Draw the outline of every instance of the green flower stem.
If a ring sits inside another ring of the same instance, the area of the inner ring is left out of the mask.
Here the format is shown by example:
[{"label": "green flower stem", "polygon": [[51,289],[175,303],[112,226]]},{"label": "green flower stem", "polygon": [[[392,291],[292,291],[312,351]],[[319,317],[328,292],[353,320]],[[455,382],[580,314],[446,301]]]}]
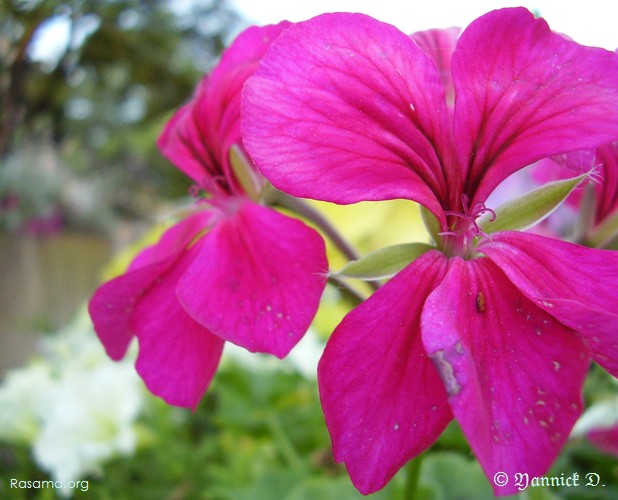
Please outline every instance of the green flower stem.
[{"label": "green flower stem", "polygon": [[343,299],[350,303],[354,307],[358,305],[363,302],[366,298],[363,294],[348,283],[343,279],[339,277],[334,275],[330,275],[327,280],[336,287],[343,297]]},{"label": "green flower stem", "polygon": [[423,454],[421,454],[409,461],[405,468],[407,477],[403,496],[403,500],[416,500],[420,499],[418,492],[418,487],[423,457]]},{"label": "green flower stem", "polygon": [[288,437],[277,414],[270,412],[267,418],[268,427],[279,451],[284,459],[291,468],[298,470],[303,469],[304,465],[301,457]]}]

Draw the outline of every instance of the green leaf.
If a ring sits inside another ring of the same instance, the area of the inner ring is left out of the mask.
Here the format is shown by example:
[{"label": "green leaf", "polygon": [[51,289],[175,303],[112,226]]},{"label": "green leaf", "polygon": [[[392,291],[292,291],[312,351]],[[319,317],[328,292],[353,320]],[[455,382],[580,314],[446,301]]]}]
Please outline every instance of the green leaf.
[{"label": "green leaf", "polygon": [[345,278],[355,278],[370,281],[383,279],[391,277],[401,270],[414,260],[435,247],[425,243],[405,243],[391,246],[369,253],[354,261],[349,262],[343,269],[334,275]]},{"label": "green leaf", "polygon": [[438,499],[463,499],[490,500],[494,498],[491,487],[478,462],[460,454],[447,451],[428,453],[423,462],[420,481],[423,486],[432,488],[433,498]]},{"label": "green leaf", "polygon": [[234,145],[230,149],[229,153],[231,166],[236,178],[243,189],[251,199],[255,201],[259,199],[263,181],[262,183],[257,173],[254,169],[238,146]]},{"label": "green leaf", "polygon": [[490,233],[506,230],[523,230],[537,223],[546,217],[557,208],[578,185],[590,175],[587,173],[573,178],[551,182],[501,206],[495,211],[496,217],[492,223],[489,214],[482,218],[478,224],[483,232]]},{"label": "green leaf", "polygon": [[298,484],[290,493],[285,500],[311,500],[338,499],[342,500],[361,499],[362,495],[355,489],[348,477],[344,476],[337,476],[333,477],[309,477]]}]

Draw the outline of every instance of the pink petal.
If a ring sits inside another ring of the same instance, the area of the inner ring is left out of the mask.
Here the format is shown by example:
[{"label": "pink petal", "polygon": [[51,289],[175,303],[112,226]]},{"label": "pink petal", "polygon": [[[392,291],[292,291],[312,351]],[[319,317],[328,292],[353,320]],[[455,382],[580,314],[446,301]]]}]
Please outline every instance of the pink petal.
[{"label": "pink petal", "polygon": [[618,254],[614,251],[593,249],[526,233],[501,232],[492,234],[492,240],[484,242],[478,249],[498,265],[516,287],[539,307],[579,334],[591,353],[594,360],[614,375],[618,375]]},{"label": "pink petal", "polygon": [[[484,471],[490,480],[498,472],[506,472],[511,479],[517,473],[527,473],[532,477],[541,476],[547,471],[566,439],[583,406],[581,393],[589,359],[583,345],[572,331],[543,311],[521,294],[492,262],[484,258],[467,261],[455,257],[450,262],[448,273],[440,285],[428,298],[422,316],[423,343],[443,379],[451,407]],[[493,485],[495,493],[501,495],[517,493],[517,486],[511,481],[504,488]]]},{"label": "pink petal", "polygon": [[416,260],[346,316],[330,338],[318,368],[320,394],[327,425],[332,438],[335,460],[345,463],[353,483],[364,495],[381,489],[407,461],[433,444],[452,417],[446,401],[446,394],[438,375],[424,352],[420,336],[420,314],[425,298],[444,276],[446,259],[437,252],[430,252]]},{"label": "pink petal", "polygon": [[158,141],[158,145],[164,155],[179,168],[199,184],[203,182],[204,178],[219,174],[224,175],[230,180],[229,150],[233,144],[241,145],[240,130],[240,93],[245,80],[252,75],[264,53],[270,44],[289,23],[283,22],[277,25],[249,28],[239,35],[231,46],[225,50],[219,63],[212,73],[204,78],[198,87],[196,95],[190,103],[182,107],[170,120]]},{"label": "pink petal", "polygon": [[158,243],[142,251],[135,259],[126,273],[107,282],[98,288],[89,304],[89,311],[96,332],[111,359],[118,360],[123,357],[133,335],[130,322],[136,304],[149,287],[174,264],[195,236],[209,224],[212,214],[208,212],[200,212],[175,225],[165,232]]},{"label": "pink petal", "polygon": [[453,106],[455,98],[455,91],[452,77],[451,64],[452,55],[456,47],[458,37],[460,32],[460,28],[450,28],[448,29],[434,29],[417,32],[411,35],[412,39],[429,55],[432,57],[439,71],[446,93],[446,99],[449,106]]},{"label": "pink petal", "polygon": [[221,221],[204,239],[203,250],[178,283],[178,295],[187,312],[198,322],[217,335],[254,352],[267,352],[283,358],[307,330],[316,312],[326,281],[327,265],[323,240],[315,231],[299,221],[283,215],[269,208],[246,201],[238,207],[238,212]]},{"label": "pink petal", "polygon": [[129,270],[134,270],[166,259],[171,256],[175,256],[181,251],[188,247],[191,242],[203,231],[209,230],[216,221],[217,216],[219,215],[217,211],[213,209],[204,209],[197,205],[197,211],[171,227],[164,232],[157,243],[142,250],[134,259],[129,266]]},{"label": "pink petal", "polygon": [[[187,104],[179,109],[167,123],[157,142],[160,151],[183,172],[200,185],[205,177],[216,175],[219,170],[217,159],[206,141],[201,138],[198,126],[199,122],[194,115],[192,104]],[[207,86],[207,76],[198,87],[198,99],[203,92],[203,88]]]},{"label": "pink petal", "polygon": [[95,330],[109,357],[114,360],[119,360],[123,358],[134,333],[130,327],[130,321],[135,305],[139,299],[152,284],[176,260],[174,256],[162,261],[127,273],[107,282],[98,288],[89,303],[89,312]]},{"label": "pink petal", "polygon": [[195,408],[211,381],[217,368],[223,348],[224,342],[190,317],[181,306],[175,292],[178,281],[198,254],[204,242],[200,241],[189,250],[185,252],[170,270],[158,279],[143,296],[136,307],[131,320],[131,327],[136,333],[139,343],[139,351],[136,366],[138,372],[151,392],[173,405]]},{"label": "pink petal", "polygon": [[437,198],[445,198],[446,190],[441,164],[450,150],[450,136],[447,126],[448,115],[442,83],[433,61],[410,38],[393,27],[361,14],[324,14],[289,28],[272,45],[254,76],[248,80],[243,93],[242,126],[245,146],[261,171],[276,187],[294,195],[346,204],[364,200],[407,198],[421,202],[443,218]]},{"label": "pink petal", "polygon": [[470,167],[466,191],[482,202],[498,184],[513,172],[539,159],[560,153],[593,148],[618,137],[618,108],[618,55],[601,49],[581,46],[551,31],[544,20],[534,18],[531,13],[522,8],[496,10],[474,21],[462,34],[452,60],[452,66],[457,98],[455,109],[455,135],[460,163]]}]

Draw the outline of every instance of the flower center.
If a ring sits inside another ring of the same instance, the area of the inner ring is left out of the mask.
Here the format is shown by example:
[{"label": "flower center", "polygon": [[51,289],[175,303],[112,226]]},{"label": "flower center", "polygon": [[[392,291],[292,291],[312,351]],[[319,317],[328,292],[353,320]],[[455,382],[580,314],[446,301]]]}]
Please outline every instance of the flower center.
[{"label": "flower center", "polygon": [[219,174],[220,175],[204,176],[199,183],[192,185],[189,190],[189,192],[196,200],[224,197],[228,196],[230,192],[227,181],[224,176]]},{"label": "flower center", "polygon": [[479,237],[487,237],[475,221],[484,214],[487,213],[491,214],[490,221],[493,222],[496,217],[496,213],[491,209],[486,207],[484,203],[479,201],[470,207],[468,195],[464,194],[461,196],[462,202],[462,211],[445,211],[449,225],[449,231],[438,233],[442,238],[441,245],[443,252],[450,257],[458,256],[468,259],[473,257],[475,245]]},{"label": "flower center", "polygon": [[211,176],[204,176],[199,183],[192,185],[189,190],[189,194],[195,199],[196,205],[208,209],[213,208],[219,211],[223,215],[236,213],[240,205],[240,202],[244,197],[237,196],[231,191],[226,179],[223,175],[215,175]]}]

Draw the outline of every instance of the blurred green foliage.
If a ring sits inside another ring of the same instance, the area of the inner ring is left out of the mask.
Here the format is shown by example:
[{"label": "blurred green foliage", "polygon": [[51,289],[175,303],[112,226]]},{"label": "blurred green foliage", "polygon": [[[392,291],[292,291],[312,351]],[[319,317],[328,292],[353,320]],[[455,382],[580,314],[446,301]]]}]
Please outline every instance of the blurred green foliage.
[{"label": "blurred green foliage", "polygon": [[[328,435],[323,420],[315,381],[304,377],[288,364],[250,367],[228,357],[215,378],[215,382],[195,412],[172,407],[153,397],[138,423],[139,446],[134,456],[118,458],[106,465],[101,477],[89,477],[88,493],[74,490],[74,498],[119,499],[140,498],[238,500],[275,499],[292,500],[359,499],[364,497],[352,486],[343,466],[333,462]],[[423,500],[479,500],[493,498],[492,490],[478,463],[474,459],[458,426],[453,422],[422,460],[418,493]],[[604,487],[547,487],[531,488],[517,497],[521,499],[609,499],[618,497],[618,473],[615,459],[600,452],[584,441],[570,442],[548,475],[599,473]],[[7,478],[48,479],[34,465],[25,448],[0,447],[1,495],[10,493],[10,498],[55,498],[53,490],[8,490]],[[378,499],[403,499],[406,475],[405,467],[383,490],[367,497]],[[607,378],[597,381],[609,387]]]},{"label": "blurred green foliage", "polygon": [[[166,161],[156,149],[155,142],[171,112],[190,98],[198,81],[215,63],[239,20],[224,0],[176,2],[165,0],[8,0],[0,3],[0,169],[12,157],[31,145],[51,143],[61,163],[72,175],[100,185],[106,198],[104,205],[113,207],[119,214],[138,216],[151,211],[154,196],[173,197],[186,194],[189,181]],[[30,187],[25,179],[16,194],[23,201]]]}]

